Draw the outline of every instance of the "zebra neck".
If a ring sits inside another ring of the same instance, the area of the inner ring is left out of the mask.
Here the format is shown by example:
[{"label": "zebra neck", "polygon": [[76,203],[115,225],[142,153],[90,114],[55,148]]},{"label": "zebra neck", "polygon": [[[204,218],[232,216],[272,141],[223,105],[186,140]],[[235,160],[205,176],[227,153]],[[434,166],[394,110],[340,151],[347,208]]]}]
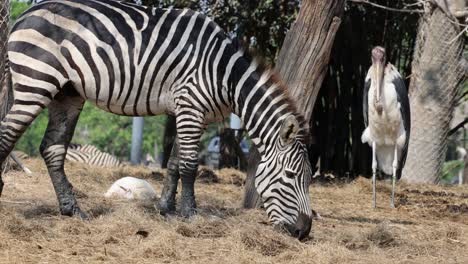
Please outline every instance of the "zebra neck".
[{"label": "zebra neck", "polygon": [[279,135],[279,131],[282,124],[282,120],[288,116],[294,114],[292,104],[283,87],[275,76],[273,71],[263,69],[258,65],[256,61],[240,56],[234,64],[232,68],[227,71],[231,73],[228,79],[230,80],[225,87],[228,87],[228,96],[231,104],[232,112],[239,116],[249,136],[258,149],[260,153],[262,153],[273,147]]}]

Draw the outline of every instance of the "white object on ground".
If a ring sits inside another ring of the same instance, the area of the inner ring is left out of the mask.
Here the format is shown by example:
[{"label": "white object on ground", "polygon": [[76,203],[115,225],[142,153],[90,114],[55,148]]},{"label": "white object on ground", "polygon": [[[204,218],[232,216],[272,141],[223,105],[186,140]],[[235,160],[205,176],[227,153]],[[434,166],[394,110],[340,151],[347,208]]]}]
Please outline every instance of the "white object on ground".
[{"label": "white object on ground", "polygon": [[15,153],[10,153],[10,156],[19,166],[28,176],[32,176],[32,171],[27,168],[20,160],[16,155]]},{"label": "white object on ground", "polygon": [[132,177],[125,177],[116,181],[109,189],[104,195],[106,197],[110,198],[110,197],[130,199],[145,200],[151,200],[157,197],[155,190],[153,188],[147,181],[140,179]]}]

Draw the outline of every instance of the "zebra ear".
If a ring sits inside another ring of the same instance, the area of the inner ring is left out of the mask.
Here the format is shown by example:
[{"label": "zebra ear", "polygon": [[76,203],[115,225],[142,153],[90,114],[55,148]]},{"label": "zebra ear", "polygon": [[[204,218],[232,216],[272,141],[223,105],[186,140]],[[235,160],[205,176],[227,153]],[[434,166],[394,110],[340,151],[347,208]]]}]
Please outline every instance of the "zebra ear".
[{"label": "zebra ear", "polygon": [[289,116],[285,118],[282,124],[280,131],[280,138],[282,142],[284,145],[292,143],[296,136],[299,130],[299,123],[294,115],[289,115]]}]

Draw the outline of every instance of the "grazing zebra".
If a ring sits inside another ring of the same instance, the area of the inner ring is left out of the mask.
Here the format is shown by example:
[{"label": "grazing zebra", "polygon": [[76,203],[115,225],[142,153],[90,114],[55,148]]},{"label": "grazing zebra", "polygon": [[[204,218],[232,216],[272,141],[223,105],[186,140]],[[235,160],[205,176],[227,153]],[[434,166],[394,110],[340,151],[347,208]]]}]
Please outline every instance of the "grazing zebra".
[{"label": "grazing zebra", "polygon": [[[15,101],[0,127],[0,161],[4,160],[24,131],[45,107],[49,109],[49,123],[40,148],[57,195],[62,214],[86,217],[77,204],[63,167],[66,151],[85,100],[90,101],[103,110],[121,115],[134,116],[156,115],[165,113],[175,115],[179,146],[178,170],[182,184],[180,211],[185,217],[194,214],[196,206],[194,188],[200,138],[208,122],[225,119],[232,111],[240,116],[249,135],[261,154],[255,182],[256,189],[261,196],[271,223],[285,228],[293,235],[302,239],[309,234],[312,222],[309,195],[309,183],[312,172],[306,149],[307,130],[303,119],[297,112],[284,87],[272,71],[262,67],[230,41],[221,28],[203,14],[188,10],[148,8],[127,3],[108,0],[46,0],[32,7],[21,16],[12,28],[8,43],[8,56],[10,61]],[[159,206],[163,212],[174,210],[177,181],[165,185]]]},{"label": "grazing zebra", "polygon": [[118,167],[122,165],[119,159],[112,155],[108,153],[100,151],[98,148],[92,145],[84,144],[86,145],[74,144],[69,144],[66,155],[66,160],[76,162],[83,163],[94,166],[105,167]]}]

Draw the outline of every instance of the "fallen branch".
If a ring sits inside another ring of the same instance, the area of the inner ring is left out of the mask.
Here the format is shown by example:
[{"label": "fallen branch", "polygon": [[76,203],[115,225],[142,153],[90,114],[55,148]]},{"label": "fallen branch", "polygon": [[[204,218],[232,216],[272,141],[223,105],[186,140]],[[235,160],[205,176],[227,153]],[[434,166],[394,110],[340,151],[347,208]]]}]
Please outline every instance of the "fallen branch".
[{"label": "fallen branch", "polygon": [[25,205],[25,204],[29,205],[33,205],[35,203],[28,201],[15,201],[5,200],[0,201],[3,203],[16,204],[21,204]]},{"label": "fallen branch", "polygon": [[27,175],[31,176],[32,174],[32,172],[18,159],[14,153],[11,153],[10,156],[19,166]]}]

